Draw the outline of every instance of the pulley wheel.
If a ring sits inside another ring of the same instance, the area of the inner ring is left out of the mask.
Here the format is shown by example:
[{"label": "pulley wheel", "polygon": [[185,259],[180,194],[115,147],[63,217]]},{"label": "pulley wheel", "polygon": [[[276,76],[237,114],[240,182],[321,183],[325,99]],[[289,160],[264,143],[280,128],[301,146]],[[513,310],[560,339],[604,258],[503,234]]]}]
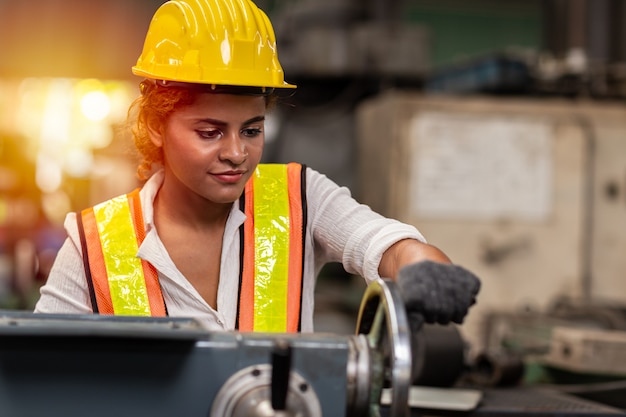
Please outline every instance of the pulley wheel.
[{"label": "pulley wheel", "polygon": [[391,399],[388,417],[405,417],[409,415],[408,399],[411,382],[411,341],[407,315],[399,290],[395,282],[389,279],[378,279],[368,285],[363,297],[359,312],[357,326],[357,334],[366,335],[372,359],[371,370],[372,374],[370,396],[370,416],[378,415],[381,392],[386,383],[391,383]]}]

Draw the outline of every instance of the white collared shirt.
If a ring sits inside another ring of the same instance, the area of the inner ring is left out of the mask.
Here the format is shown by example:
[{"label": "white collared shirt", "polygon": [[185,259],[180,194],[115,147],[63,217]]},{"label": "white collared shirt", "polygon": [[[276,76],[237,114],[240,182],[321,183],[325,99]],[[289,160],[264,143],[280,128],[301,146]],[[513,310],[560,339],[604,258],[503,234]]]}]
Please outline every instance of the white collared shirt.
[{"label": "white collared shirt", "polygon": [[[302,332],[313,332],[313,316],[315,280],[321,268],[328,262],[341,262],[347,272],[363,276],[368,283],[378,278],[378,267],[383,254],[394,243],[407,237],[426,242],[415,227],[381,216],[352,198],[348,189],[340,186],[313,169],[306,168],[307,223],[305,242],[304,276],[302,300]],[[150,178],[141,190],[140,195],[146,227],[146,236],[138,251],[138,257],[147,261],[156,268],[169,315],[173,317],[189,317],[197,319],[208,330],[233,330],[236,319],[240,264],[239,229],[246,217],[237,204],[233,205],[224,230],[217,300],[217,309],[211,308],[173,263],[154,226],[153,201],[163,181],[163,171],[159,171]],[[91,314],[92,310],[81,252],[81,248],[75,213],[68,213],[65,222],[65,227],[68,237],[59,252],[46,283],[40,290],[41,296],[35,307],[36,313],[62,313]]]}]

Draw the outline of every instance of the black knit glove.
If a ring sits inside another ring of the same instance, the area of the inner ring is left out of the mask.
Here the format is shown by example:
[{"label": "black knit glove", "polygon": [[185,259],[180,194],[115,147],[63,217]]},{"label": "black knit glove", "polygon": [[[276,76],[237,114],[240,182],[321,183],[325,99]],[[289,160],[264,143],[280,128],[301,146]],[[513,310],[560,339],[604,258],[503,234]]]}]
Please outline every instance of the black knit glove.
[{"label": "black knit glove", "polygon": [[473,273],[457,265],[440,263],[431,261],[424,261],[403,267],[398,273],[397,280],[406,308],[412,332],[417,333],[424,322],[431,323],[447,324],[451,322],[462,323],[469,309],[475,302],[475,298],[480,288],[480,281]]}]

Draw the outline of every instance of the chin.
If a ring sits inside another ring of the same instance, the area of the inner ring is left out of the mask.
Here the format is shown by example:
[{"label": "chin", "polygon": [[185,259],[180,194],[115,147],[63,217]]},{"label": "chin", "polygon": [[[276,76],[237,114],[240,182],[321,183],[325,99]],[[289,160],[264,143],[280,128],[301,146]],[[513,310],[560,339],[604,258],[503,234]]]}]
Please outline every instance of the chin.
[{"label": "chin", "polygon": [[241,192],[235,193],[226,193],[215,195],[209,195],[205,196],[206,199],[218,204],[231,204],[239,199],[243,192],[243,190],[239,191]]}]

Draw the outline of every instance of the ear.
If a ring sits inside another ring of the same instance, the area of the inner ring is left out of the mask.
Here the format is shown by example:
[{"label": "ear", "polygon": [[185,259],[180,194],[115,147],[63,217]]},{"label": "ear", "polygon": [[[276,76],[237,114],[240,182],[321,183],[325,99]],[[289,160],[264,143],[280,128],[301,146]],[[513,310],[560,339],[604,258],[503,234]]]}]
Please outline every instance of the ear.
[{"label": "ear", "polygon": [[162,123],[159,123],[154,120],[149,120],[146,126],[151,142],[157,147],[163,147],[163,129],[164,127]]}]

